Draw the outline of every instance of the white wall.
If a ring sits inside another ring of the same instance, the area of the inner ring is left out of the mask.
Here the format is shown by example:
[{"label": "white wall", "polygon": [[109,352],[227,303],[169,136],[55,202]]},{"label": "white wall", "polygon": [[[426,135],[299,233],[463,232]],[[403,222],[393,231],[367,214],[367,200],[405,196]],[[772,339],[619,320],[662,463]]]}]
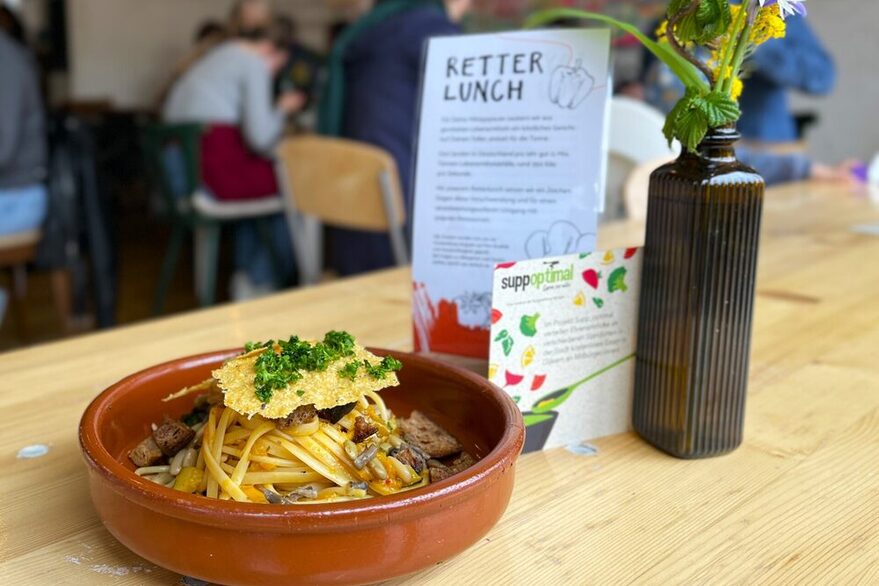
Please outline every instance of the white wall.
[{"label": "white wall", "polygon": [[838,75],[837,87],[832,95],[820,98],[794,96],[793,103],[796,108],[817,111],[821,118],[820,125],[809,134],[810,151],[817,159],[833,162],[852,157],[867,159],[879,151],[879,61],[879,35],[876,28],[879,21],[879,3],[875,0],[811,0],[807,2],[810,23],[836,60]]},{"label": "white wall", "polygon": [[[185,55],[191,46],[193,34],[200,23],[209,18],[223,20],[234,0],[68,0],[68,28],[70,55],[70,98],[75,100],[108,99],[118,108],[141,108],[153,105],[158,91],[176,62]],[[276,0],[277,9],[289,14],[299,24],[304,42],[320,45],[323,41],[322,30],[333,14],[323,0]]]}]

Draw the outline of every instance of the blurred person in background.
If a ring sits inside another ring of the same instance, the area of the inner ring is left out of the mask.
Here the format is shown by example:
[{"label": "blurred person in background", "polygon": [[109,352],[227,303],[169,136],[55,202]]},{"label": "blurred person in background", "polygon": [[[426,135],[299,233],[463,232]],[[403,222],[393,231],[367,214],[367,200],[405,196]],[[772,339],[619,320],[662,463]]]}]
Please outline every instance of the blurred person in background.
[{"label": "blurred person in background", "polygon": [[[814,93],[830,92],[835,75],[833,63],[809,28],[805,18],[792,17],[786,20],[787,38],[769,40],[759,47],[749,61],[750,77],[745,78],[744,91],[740,99],[742,116],[736,127],[745,139],[755,142],[797,141],[795,120],[787,104],[787,88],[793,87]],[[802,153],[775,153],[756,148],[746,143],[737,145],[736,152],[740,161],[756,170],[769,185],[808,180],[825,181],[856,184],[854,169],[861,163],[849,159],[835,166],[817,161]],[[645,101],[666,115],[683,94],[684,87],[675,75],[649,52],[643,49],[642,64],[638,79],[617,88],[617,93]],[[811,66],[817,68],[814,81],[807,80]],[[653,28],[658,28],[658,21]]]},{"label": "blurred person in background", "polygon": [[4,31],[15,41],[22,45],[26,45],[25,31],[21,22],[15,13],[11,9],[6,6],[0,5],[0,30]]},{"label": "blurred person in background", "polygon": [[[170,123],[199,123],[205,126],[201,142],[202,182],[212,196],[220,200],[240,200],[275,196],[279,193],[271,153],[283,133],[287,116],[300,110],[304,102],[303,94],[290,90],[273,100],[273,78],[285,61],[286,53],[271,29],[256,29],[247,33],[247,37],[230,39],[220,44],[191,66],[172,87],[163,109],[163,119]],[[262,246],[254,222],[241,222],[235,229],[235,273],[232,284],[232,297],[239,300],[271,291],[277,282],[272,270],[271,251]],[[295,266],[286,224],[280,215],[273,219],[273,237],[276,251],[284,253],[282,282],[291,282]]]},{"label": "blurred person in background", "polygon": [[786,19],[786,34],[784,38],[768,40],[747,61],[747,77],[740,103],[742,115],[737,127],[746,140],[767,143],[792,142],[799,140],[797,125],[789,104],[789,92],[793,90],[812,95],[827,95],[834,89],[836,73],[833,59],[812,30],[806,18],[794,17]]},{"label": "blurred person in background", "polygon": [[[0,236],[40,229],[47,213],[48,199],[45,182],[47,175],[47,132],[44,108],[39,86],[36,64],[28,49],[22,44],[23,36],[17,40],[5,31],[11,15],[13,31],[18,20],[10,13],[3,16],[4,26],[0,30]],[[8,296],[6,290],[0,289],[0,323],[5,313]]]},{"label": "blurred person in background", "polygon": [[264,30],[272,26],[274,22],[274,15],[270,3],[266,0],[238,0],[231,8],[228,19],[227,30],[228,35],[232,37],[244,37],[249,36],[255,31]]},{"label": "blurred person in background", "polygon": [[206,55],[213,49],[230,38],[250,36],[254,31],[265,31],[273,26],[273,16],[270,4],[265,0],[239,0],[231,7],[226,23],[215,20],[206,20],[197,28],[194,37],[194,44],[190,51],[181,59],[174,66],[168,79],[161,87],[157,95],[157,103],[159,111],[163,107],[173,86],[192,66]]},{"label": "blurred person in background", "polygon": [[294,88],[303,93],[306,98],[306,106],[310,106],[315,99],[319,84],[323,76],[325,58],[299,41],[295,22],[290,18],[284,15],[277,15],[275,19],[275,26],[279,28],[286,43],[287,59],[280,71],[276,83],[277,91],[281,93],[289,89]]},{"label": "blurred person in background", "polygon": [[[429,37],[460,34],[461,30],[458,24],[470,9],[471,0],[379,0],[374,8],[340,33],[332,48],[328,64],[328,77],[319,112],[319,130],[322,134],[347,138],[373,144],[389,152],[396,161],[405,197],[407,217],[412,213],[412,172],[419,83],[423,50]],[[349,230],[333,229],[330,235],[333,266],[344,276],[391,266],[394,261],[388,236]]]}]

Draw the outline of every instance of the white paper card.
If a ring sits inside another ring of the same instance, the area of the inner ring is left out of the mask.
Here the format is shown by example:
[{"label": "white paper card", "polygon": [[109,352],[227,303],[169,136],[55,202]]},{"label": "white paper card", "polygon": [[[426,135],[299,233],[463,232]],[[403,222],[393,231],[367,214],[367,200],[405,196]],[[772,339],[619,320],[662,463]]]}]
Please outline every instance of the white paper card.
[{"label": "white paper card", "polygon": [[526,425],[526,452],[563,445],[573,445],[585,440],[626,431],[630,427],[641,269],[641,251],[631,248],[502,264],[495,269],[489,378],[509,393],[522,410]]},{"label": "white paper card", "polygon": [[415,189],[413,257],[415,349],[487,357],[493,265],[506,260],[561,255],[595,249],[596,210],[604,191],[604,145],[610,36],[607,30],[549,30],[439,38],[429,41],[423,81]]}]

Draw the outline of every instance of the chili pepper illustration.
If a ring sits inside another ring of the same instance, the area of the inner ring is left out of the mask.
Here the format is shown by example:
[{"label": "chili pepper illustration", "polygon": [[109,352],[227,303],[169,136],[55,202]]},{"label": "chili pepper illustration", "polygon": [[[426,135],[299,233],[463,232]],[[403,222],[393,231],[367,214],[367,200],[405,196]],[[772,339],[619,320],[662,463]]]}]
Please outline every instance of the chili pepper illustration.
[{"label": "chili pepper illustration", "polygon": [[524,376],[510,372],[509,370],[505,370],[505,376],[506,386],[515,386],[522,382]]},{"label": "chili pepper illustration", "polygon": [[637,252],[638,248],[634,247],[634,248],[627,248],[623,256],[624,259],[629,259],[633,257]]},{"label": "chili pepper illustration", "polygon": [[547,377],[547,374],[541,374],[539,375],[534,375],[531,385],[530,390],[533,391],[539,390],[543,385]]},{"label": "chili pepper illustration", "polygon": [[582,277],[584,281],[594,289],[597,289],[599,282],[600,277],[601,279],[601,273],[596,271],[593,269],[588,269],[582,273]]}]

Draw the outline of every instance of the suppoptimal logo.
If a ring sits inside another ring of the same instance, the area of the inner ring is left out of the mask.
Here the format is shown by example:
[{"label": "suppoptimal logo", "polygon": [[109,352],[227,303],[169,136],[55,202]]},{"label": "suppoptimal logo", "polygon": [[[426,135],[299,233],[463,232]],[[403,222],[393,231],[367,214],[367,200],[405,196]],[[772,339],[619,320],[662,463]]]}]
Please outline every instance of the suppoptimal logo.
[{"label": "suppoptimal logo", "polygon": [[574,266],[571,264],[565,267],[558,267],[558,261],[553,261],[548,263],[547,269],[527,274],[511,275],[503,277],[501,281],[501,289],[511,289],[515,292],[523,291],[530,287],[538,289],[546,285],[564,282],[573,280],[574,274]]}]

